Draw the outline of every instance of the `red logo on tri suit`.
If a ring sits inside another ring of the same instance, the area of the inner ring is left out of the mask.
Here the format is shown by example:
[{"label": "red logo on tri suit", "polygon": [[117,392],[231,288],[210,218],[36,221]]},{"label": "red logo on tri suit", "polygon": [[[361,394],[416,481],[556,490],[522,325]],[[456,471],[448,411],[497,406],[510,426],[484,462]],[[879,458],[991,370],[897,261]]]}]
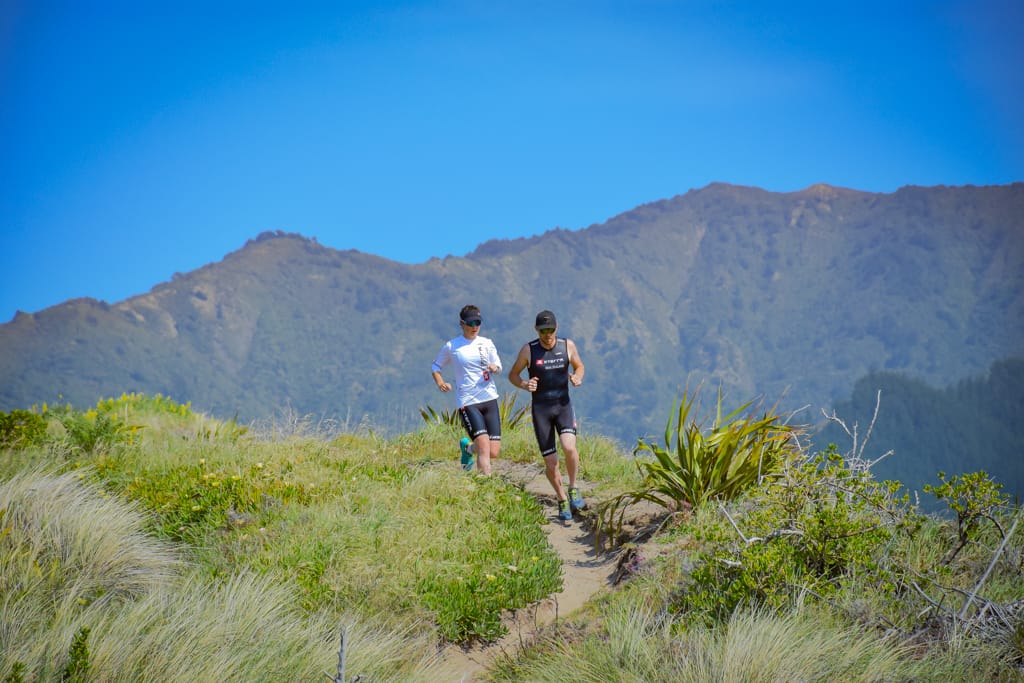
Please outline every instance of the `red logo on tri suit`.
[{"label": "red logo on tri suit", "polygon": [[539,366],[544,365],[544,359],[542,358],[539,359],[538,358],[535,364]]}]

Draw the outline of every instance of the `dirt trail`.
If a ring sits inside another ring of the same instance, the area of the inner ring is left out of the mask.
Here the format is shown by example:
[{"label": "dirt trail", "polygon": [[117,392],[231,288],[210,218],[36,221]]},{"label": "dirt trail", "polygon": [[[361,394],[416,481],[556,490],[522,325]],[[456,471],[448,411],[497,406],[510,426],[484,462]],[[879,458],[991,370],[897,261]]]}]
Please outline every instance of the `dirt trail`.
[{"label": "dirt trail", "polygon": [[[451,646],[444,652],[444,659],[463,676],[459,680],[468,683],[478,680],[477,676],[499,655],[515,653],[522,645],[529,644],[540,629],[580,608],[597,592],[611,585],[611,579],[616,569],[616,556],[608,554],[597,554],[594,549],[592,536],[577,516],[570,523],[556,519],[557,508],[553,492],[541,466],[522,465],[497,461],[494,473],[523,485],[526,492],[536,496],[545,507],[548,522],[544,527],[550,543],[563,561],[563,590],[536,605],[518,611],[516,615],[505,620],[510,632],[497,642],[482,646],[476,645],[468,649]],[[586,496],[585,485],[580,481],[582,493]]]}]

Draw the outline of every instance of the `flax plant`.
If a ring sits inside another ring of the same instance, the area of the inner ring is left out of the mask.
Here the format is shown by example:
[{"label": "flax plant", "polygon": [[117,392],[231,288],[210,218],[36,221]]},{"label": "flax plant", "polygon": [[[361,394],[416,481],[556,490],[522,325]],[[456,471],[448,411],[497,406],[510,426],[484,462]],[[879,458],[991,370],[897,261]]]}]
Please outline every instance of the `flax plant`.
[{"label": "flax plant", "polygon": [[723,416],[723,395],[719,390],[714,419],[707,433],[691,414],[697,395],[689,396],[686,391],[671,413],[664,432],[664,446],[641,438],[634,450],[635,462],[643,478],[640,486],[614,497],[598,506],[598,543],[604,535],[614,540],[621,530],[623,517],[629,506],[640,501],[648,501],[672,511],[698,506],[710,500],[728,500],[736,497],[776,470],[786,454],[793,450],[791,438],[795,430],[784,422],[774,407],[762,412],[758,403],[748,402]]},{"label": "flax plant", "polygon": [[[512,430],[526,423],[530,416],[530,405],[521,406],[517,405],[518,394],[503,394],[499,402],[499,413],[503,430]],[[457,428],[460,424],[459,411],[443,409],[439,412],[429,405],[420,409],[420,414],[423,420],[429,424],[445,424]]]}]

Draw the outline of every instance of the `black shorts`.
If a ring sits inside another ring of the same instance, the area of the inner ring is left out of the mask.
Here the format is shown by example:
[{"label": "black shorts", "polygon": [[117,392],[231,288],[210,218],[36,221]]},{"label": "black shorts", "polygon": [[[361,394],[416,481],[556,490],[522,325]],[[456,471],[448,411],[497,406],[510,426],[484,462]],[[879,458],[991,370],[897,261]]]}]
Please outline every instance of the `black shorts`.
[{"label": "black shorts", "polygon": [[480,403],[472,404],[459,409],[461,421],[468,435],[473,439],[483,434],[487,434],[491,441],[501,441],[501,426],[499,406],[496,399]]},{"label": "black shorts", "polygon": [[533,403],[531,410],[535,435],[543,457],[557,453],[555,434],[577,434],[575,416],[570,402],[562,403]]}]

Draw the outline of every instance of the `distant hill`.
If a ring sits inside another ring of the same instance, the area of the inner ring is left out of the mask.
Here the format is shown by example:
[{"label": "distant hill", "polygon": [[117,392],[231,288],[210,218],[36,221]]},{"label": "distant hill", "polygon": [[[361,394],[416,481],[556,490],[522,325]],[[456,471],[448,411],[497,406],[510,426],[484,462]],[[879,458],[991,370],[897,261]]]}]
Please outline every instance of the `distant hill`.
[{"label": "distant hill", "polygon": [[561,333],[576,340],[587,367],[586,384],[575,392],[583,428],[612,435],[630,446],[637,435],[661,433],[674,399],[685,386],[724,387],[732,405],[760,394],[794,408],[810,403],[809,419],[850,394],[857,380],[872,371],[897,371],[938,387],[985,372],[996,360],[1024,354],[1024,183],[991,187],[908,187],[886,195],[817,185],[791,194],[718,184],[637,208],[582,230],[556,229],[528,239],[488,241],[469,254],[407,265],[355,251],[339,251],[295,234],[264,233],[222,260],[155,286],[150,292],[113,304],[80,298],[0,325],[0,411],[63,399],[81,407],[122,391],[159,392],[218,416],[254,420],[285,408],[355,423],[366,417],[375,428],[393,431],[416,426],[419,406],[451,407],[451,397],[439,394],[428,376],[430,363],[443,341],[457,334],[457,310],[467,302],[483,308],[486,334],[494,340],[507,367],[532,332],[533,316],[544,307],[557,312]]},{"label": "distant hill", "polygon": [[[891,451],[871,469],[878,478],[898,480],[912,491],[921,492],[924,484],[940,484],[937,473],[943,471],[948,477],[983,469],[1004,487],[1004,493],[1024,500],[1024,357],[995,362],[987,373],[938,388],[929,386],[917,379],[893,372],[873,372],[857,381],[849,398],[836,402],[835,410],[851,430],[856,424],[860,443],[868,436],[863,457],[874,460]],[[850,449],[850,439],[837,424],[831,422],[816,435],[816,443],[822,447],[830,443],[843,444],[842,452]],[[930,494],[921,494],[921,503],[928,508],[944,508]],[[871,424],[877,404],[879,413],[872,429]]]}]

